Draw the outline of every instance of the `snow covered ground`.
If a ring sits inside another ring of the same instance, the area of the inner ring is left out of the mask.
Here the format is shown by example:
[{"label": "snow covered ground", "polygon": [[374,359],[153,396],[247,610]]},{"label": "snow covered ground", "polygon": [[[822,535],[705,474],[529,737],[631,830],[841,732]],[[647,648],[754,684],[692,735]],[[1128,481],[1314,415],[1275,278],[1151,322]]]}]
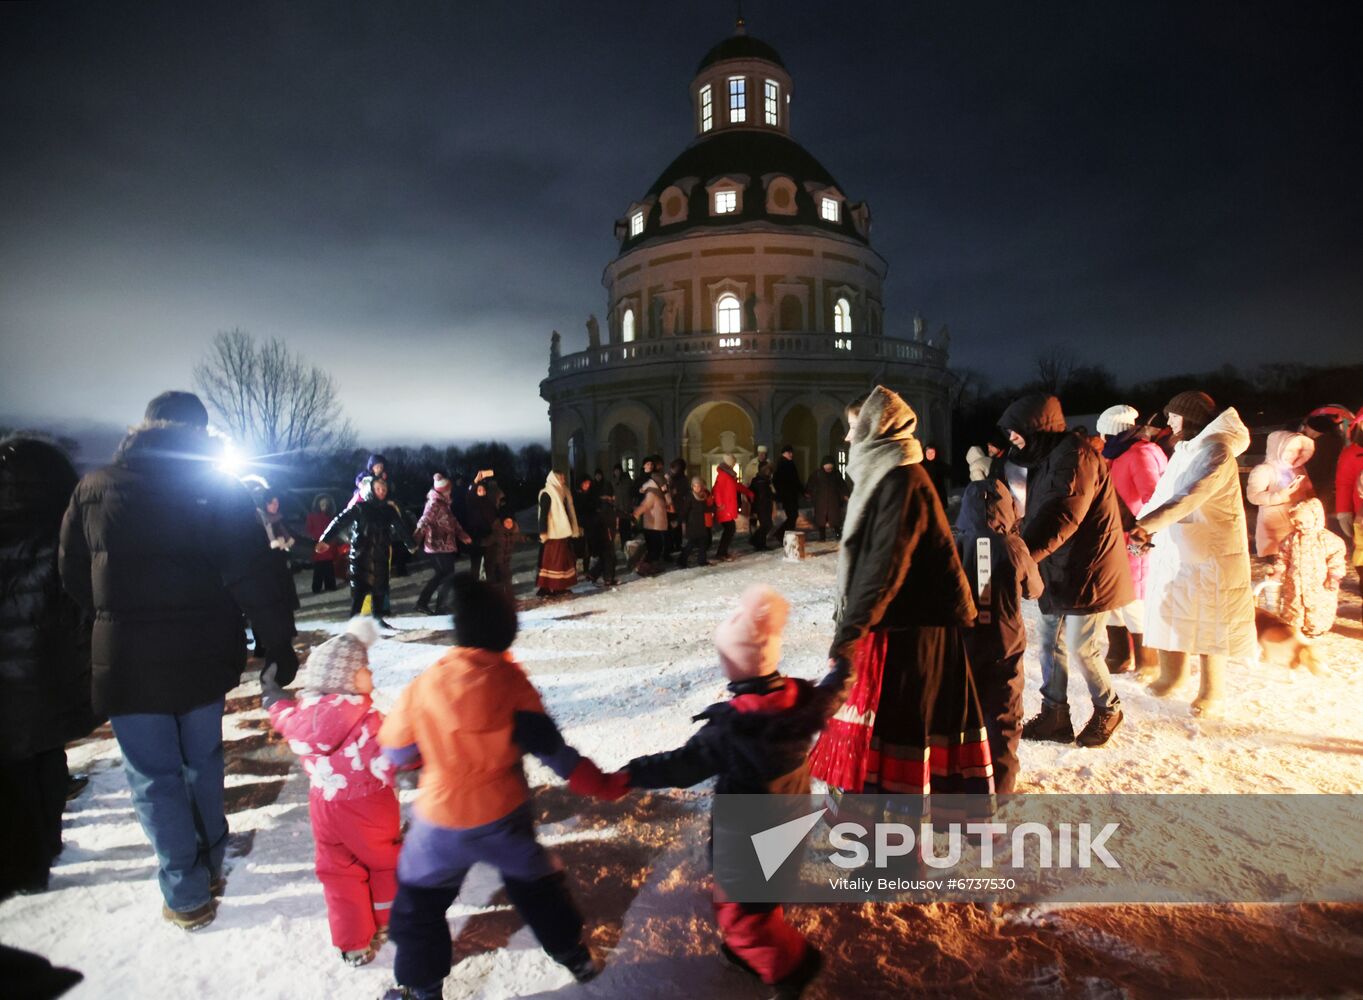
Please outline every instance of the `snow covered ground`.
[{"label": "snow covered ground", "polygon": [[[50,892],[0,904],[0,939],[86,973],[73,998],[233,997],[341,1000],[376,997],[392,982],[392,948],[363,970],[345,968],[329,945],[321,890],[312,873],[306,782],[285,747],[271,737],[254,682],[232,691],[227,726],[231,881],[215,924],[191,936],[161,922],[152,855],[135,821],[116,745],[104,730],[71,750],[71,766],[92,773],[91,787],[72,805]],[[829,965],[810,996],[891,995],[1159,996],[1356,994],[1363,953],[1363,906],[1061,906],[1002,909],[942,905],[794,907],[791,918],[825,951]],[[446,986],[446,997],[489,998],[552,995],[611,998],[762,995],[718,957],[705,878],[706,790],[635,795],[612,805],[575,799],[542,768],[530,766],[542,838],[562,857],[606,968],[597,982],[580,987],[544,957],[508,905],[493,872],[476,869],[449,915],[458,963]],[[786,672],[816,678],[824,669],[836,556],[832,545],[815,545],[805,563],[785,563],[778,554],[746,556],[734,563],[630,582],[608,593],[584,585],[573,598],[524,611],[517,652],[570,741],[610,770],[636,754],[675,747],[692,731],[691,715],[724,693],[708,637],[744,586],[759,579],[776,585],[794,604],[786,639]],[[1024,744],[1022,792],[1356,792],[1363,745],[1357,721],[1363,649],[1357,592],[1349,590],[1334,634],[1322,643],[1331,664],[1319,678],[1267,666],[1235,666],[1224,718],[1194,721],[1186,710],[1192,691],[1164,702],[1151,698],[1128,676],[1116,679],[1128,722],[1103,750]],[[382,641],[372,655],[380,699],[391,698],[449,642],[448,618],[397,617],[398,633]],[[336,617],[306,618],[299,625],[311,643],[343,627]],[[1039,707],[1039,666],[1028,656],[1027,712]],[[1087,699],[1078,676],[1071,679],[1077,726],[1086,719]]]}]

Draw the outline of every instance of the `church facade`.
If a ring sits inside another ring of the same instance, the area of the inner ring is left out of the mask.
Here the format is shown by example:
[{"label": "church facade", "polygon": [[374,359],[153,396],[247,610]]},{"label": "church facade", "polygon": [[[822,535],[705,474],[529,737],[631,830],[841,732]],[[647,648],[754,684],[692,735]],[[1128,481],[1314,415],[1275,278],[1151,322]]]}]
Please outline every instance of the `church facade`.
[{"label": "church facade", "polygon": [[911,339],[888,336],[881,299],[888,266],[870,243],[871,214],[865,202],[853,201],[829,172],[790,135],[792,80],[776,50],[746,33],[740,21],[738,32],[705,54],[690,85],[694,139],[614,224],[620,252],[604,269],[605,321],[587,320],[587,349],[564,354],[558,332],[552,336],[549,372],[539,391],[549,405],[554,462],[578,475],[620,464],[634,475],[644,455],[685,458],[693,472],[711,480],[722,455],[731,452],[749,470],[760,447],[775,457],[786,444],[793,445],[801,475],[807,477],[826,454],[842,465],[846,456],[844,406],[880,383],[902,394],[920,415],[920,438],[948,447],[950,376],[946,329],[931,338],[916,318]]}]

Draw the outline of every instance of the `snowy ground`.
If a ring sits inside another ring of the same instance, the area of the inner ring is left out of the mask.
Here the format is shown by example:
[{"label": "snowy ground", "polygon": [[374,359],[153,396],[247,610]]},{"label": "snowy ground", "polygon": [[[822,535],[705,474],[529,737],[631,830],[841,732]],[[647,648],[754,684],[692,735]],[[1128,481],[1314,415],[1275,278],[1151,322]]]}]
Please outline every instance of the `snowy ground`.
[{"label": "snowy ground", "polygon": [[[228,806],[233,830],[230,883],[216,922],[202,933],[187,935],[161,922],[153,858],[134,819],[117,748],[105,729],[72,749],[71,767],[92,773],[91,787],[72,805],[50,892],[0,904],[0,939],[86,973],[74,998],[227,997],[339,1000],[377,997],[391,981],[392,947],[367,969],[348,970],[329,946],[322,895],[312,872],[306,781],[258,707],[258,685],[247,682],[230,695],[228,727]],[[796,907],[791,917],[826,952],[828,968],[811,997],[921,994],[1047,996],[1357,995],[1363,951],[1363,906],[1053,906],[1001,910],[945,905]],[[502,895],[495,874],[476,869],[450,916],[458,963],[446,986],[446,997],[757,997],[760,991],[718,957],[705,881],[705,791],[639,795],[608,805],[577,800],[537,765],[530,770],[542,835],[562,857],[606,968],[599,980],[582,988],[543,956]],[[724,693],[708,644],[710,632],[746,584],[762,579],[780,588],[794,605],[786,640],[786,671],[811,678],[823,672],[836,556],[831,545],[813,545],[813,557],[796,565],[773,555],[747,555],[735,563],[629,582],[610,593],[584,586],[574,598],[526,610],[516,651],[570,740],[609,770],[638,753],[675,747],[692,731],[691,715]],[[1117,678],[1128,721],[1104,750],[1024,744],[1022,791],[1356,792],[1363,747],[1357,723],[1363,648],[1357,592],[1348,591],[1336,632],[1323,642],[1331,664],[1320,678],[1260,665],[1236,667],[1224,719],[1202,722],[1188,717],[1189,691],[1164,703],[1150,697],[1129,677]],[[373,658],[381,699],[390,698],[449,642],[448,620],[397,616],[398,633],[376,647]],[[299,620],[310,644],[341,627],[338,598],[309,598]],[[1027,711],[1038,708],[1039,665],[1028,657]],[[1081,680],[1072,689],[1078,725],[1086,718]]]}]

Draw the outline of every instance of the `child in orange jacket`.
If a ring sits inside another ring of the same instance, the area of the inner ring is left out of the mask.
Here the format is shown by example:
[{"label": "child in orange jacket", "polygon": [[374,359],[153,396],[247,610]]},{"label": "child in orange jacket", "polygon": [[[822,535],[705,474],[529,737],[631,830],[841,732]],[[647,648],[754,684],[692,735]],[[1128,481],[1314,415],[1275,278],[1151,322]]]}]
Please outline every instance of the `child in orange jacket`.
[{"label": "child in orange jacket", "polygon": [[388,997],[421,1000],[441,997],[442,984],[451,967],[451,944],[445,916],[473,863],[484,862],[500,870],[508,896],[547,953],[583,982],[599,971],[582,938],[583,921],[567,889],[563,873],[536,839],[522,755],[531,751],[578,792],[616,799],[625,793],[623,777],[608,782],[594,764],[566,745],[522,669],[508,651],[518,630],[514,606],[500,589],[463,573],[453,579],[456,646],[406,687],[378,735],[386,757],[399,766],[421,759],[420,791],[399,864],[398,889],[391,924],[398,987]]}]

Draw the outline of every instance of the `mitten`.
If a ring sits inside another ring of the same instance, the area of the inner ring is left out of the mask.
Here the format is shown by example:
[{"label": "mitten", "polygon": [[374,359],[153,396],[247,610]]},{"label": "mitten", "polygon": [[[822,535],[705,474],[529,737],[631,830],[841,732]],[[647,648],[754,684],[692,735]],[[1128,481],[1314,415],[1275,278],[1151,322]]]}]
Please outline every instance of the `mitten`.
[{"label": "mitten", "polygon": [[605,801],[616,801],[625,796],[629,790],[629,774],[623,771],[604,774],[594,762],[588,758],[582,758],[568,778],[568,788],[576,794],[595,798]]},{"label": "mitten", "polygon": [[[277,681],[281,686],[285,686],[293,682],[296,676],[299,663],[296,653],[291,644],[286,642],[277,649],[269,649],[266,658],[267,665],[266,670],[275,668]],[[262,675],[262,681],[264,676],[264,669]]]}]

